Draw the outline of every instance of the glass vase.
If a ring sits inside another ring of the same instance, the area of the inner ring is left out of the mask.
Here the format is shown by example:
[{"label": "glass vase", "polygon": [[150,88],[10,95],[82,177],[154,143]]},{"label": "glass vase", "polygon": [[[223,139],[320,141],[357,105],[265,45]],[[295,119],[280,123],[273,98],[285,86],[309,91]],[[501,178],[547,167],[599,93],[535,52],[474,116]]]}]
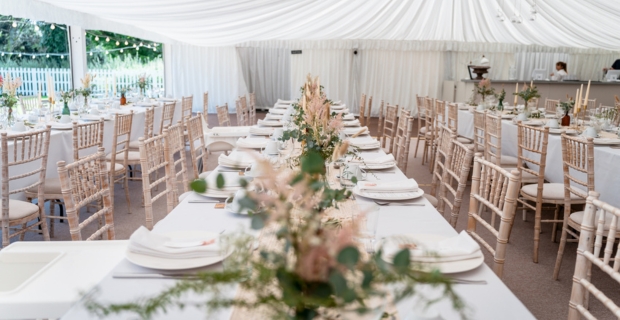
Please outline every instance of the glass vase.
[{"label": "glass vase", "polygon": [[503,99],[500,99],[498,104],[497,106],[497,110],[501,112],[504,110]]},{"label": "glass vase", "polygon": [[1,119],[2,128],[6,130],[10,128],[15,124],[15,120],[12,107],[6,106],[1,107],[2,112]]},{"label": "glass vase", "polygon": [[70,115],[70,110],[68,106],[68,101],[64,101],[64,106],[62,110],[62,115]]}]

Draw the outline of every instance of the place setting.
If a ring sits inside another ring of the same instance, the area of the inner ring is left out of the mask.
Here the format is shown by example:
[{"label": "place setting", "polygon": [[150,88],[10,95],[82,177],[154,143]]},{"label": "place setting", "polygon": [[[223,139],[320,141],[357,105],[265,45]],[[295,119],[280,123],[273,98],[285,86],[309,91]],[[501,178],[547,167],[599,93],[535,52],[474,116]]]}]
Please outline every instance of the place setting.
[{"label": "place setting", "polygon": [[372,200],[379,205],[414,206],[424,206],[424,202],[409,201],[422,197],[424,195],[424,191],[418,187],[417,182],[413,179],[406,179],[408,180],[396,181],[358,181],[352,191],[355,195]]}]

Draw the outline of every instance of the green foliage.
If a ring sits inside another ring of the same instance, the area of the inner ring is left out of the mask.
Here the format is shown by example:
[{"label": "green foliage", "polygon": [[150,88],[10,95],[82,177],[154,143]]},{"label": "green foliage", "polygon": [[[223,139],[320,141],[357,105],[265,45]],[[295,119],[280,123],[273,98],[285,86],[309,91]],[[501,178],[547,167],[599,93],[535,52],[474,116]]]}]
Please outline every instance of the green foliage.
[{"label": "green foliage", "polygon": [[523,99],[525,103],[524,103],[527,108],[527,105],[528,101],[534,98],[538,98],[541,96],[539,95],[537,87],[532,85],[533,86],[527,86],[522,90],[516,93],[513,93],[513,95],[516,95]]}]

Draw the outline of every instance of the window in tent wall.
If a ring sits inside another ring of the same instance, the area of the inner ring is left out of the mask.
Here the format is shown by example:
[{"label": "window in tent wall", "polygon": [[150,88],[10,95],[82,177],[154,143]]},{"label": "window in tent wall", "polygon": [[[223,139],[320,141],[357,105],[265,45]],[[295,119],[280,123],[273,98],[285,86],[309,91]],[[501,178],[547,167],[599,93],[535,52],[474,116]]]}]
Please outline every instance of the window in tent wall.
[{"label": "window in tent wall", "polygon": [[86,30],[86,41],[87,63],[88,72],[95,76],[93,82],[93,94],[95,98],[120,97],[121,88],[128,88],[128,97],[139,95],[140,88],[138,84],[140,78],[145,76],[147,80],[145,95],[151,97],[157,97],[164,96],[164,77],[163,44],[115,33],[96,30]]},{"label": "window in tent wall", "polygon": [[[45,103],[48,99],[48,95],[58,96],[57,92],[70,90],[72,86],[67,26],[65,25],[10,16],[0,15],[0,74],[4,79],[9,75],[14,79],[18,77],[22,80],[22,84],[16,91],[18,96],[41,96],[41,100]],[[22,109],[18,107],[18,112]]]}]

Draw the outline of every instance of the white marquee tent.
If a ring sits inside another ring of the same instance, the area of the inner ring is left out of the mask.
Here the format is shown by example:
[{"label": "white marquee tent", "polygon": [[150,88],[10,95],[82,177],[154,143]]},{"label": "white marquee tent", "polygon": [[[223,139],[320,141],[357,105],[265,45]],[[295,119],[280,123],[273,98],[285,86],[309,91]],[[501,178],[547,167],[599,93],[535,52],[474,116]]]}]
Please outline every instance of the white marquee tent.
[{"label": "white marquee tent", "polygon": [[[492,67],[491,78],[507,79],[511,67],[516,68],[517,78],[526,79],[534,68],[552,69],[556,60],[567,61],[570,72],[584,79],[600,79],[602,67],[610,65],[620,54],[620,35],[615,30],[620,17],[620,1],[598,0],[444,0],[434,1],[412,0],[237,0],[217,1],[171,0],[0,0],[0,13],[9,15],[120,33],[165,43],[167,88],[174,96],[193,94],[198,98],[204,90],[210,90],[210,107],[226,102],[233,104],[234,98],[249,91],[257,92],[258,105],[269,106],[278,98],[296,97],[299,86],[308,72],[320,75],[330,97],[353,106],[362,92],[372,95],[376,101],[382,100],[414,110],[415,94],[438,96],[444,80],[457,80],[467,77],[466,65],[484,54],[490,59]],[[302,50],[302,54],[292,55],[290,50]],[[196,107],[202,104],[197,98]]]}]

